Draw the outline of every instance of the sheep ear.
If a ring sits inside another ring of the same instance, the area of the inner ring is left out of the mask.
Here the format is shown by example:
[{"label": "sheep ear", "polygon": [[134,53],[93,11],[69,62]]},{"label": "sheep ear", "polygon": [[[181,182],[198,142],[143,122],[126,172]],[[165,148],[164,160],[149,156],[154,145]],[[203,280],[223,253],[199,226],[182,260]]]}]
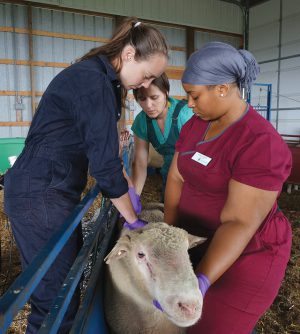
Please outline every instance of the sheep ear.
[{"label": "sheep ear", "polygon": [[196,236],[191,234],[188,234],[189,248],[189,249],[194,247],[203,243],[207,240],[207,238],[201,237]]},{"label": "sheep ear", "polygon": [[122,257],[126,256],[128,252],[130,249],[130,244],[131,240],[130,236],[126,234],[121,237],[111,251],[105,258],[104,261],[108,264],[112,261],[121,259]]}]

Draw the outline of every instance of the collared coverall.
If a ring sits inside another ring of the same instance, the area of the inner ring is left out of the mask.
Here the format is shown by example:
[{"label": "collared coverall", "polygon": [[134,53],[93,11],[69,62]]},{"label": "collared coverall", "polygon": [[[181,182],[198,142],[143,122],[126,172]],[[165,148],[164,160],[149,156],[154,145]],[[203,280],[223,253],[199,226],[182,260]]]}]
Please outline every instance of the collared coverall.
[{"label": "collared coverall", "polygon": [[[95,56],[93,58],[75,63],[58,74],[52,81],[44,93],[32,122],[25,144],[25,148],[13,166],[5,175],[5,210],[10,220],[14,236],[21,255],[22,269],[26,268],[38,252],[66,219],[80,200],[80,196],[86,184],[88,168],[91,175],[96,178],[103,195],[110,198],[118,198],[128,190],[127,183],[123,176],[121,162],[118,155],[119,145],[117,125],[121,110],[120,85],[115,72],[105,56]],[[53,302],[77,254],[82,240],[79,228],[72,236],[31,297],[32,311],[28,320],[27,333],[36,333]],[[74,296],[58,333],[69,333],[79,302],[79,290]]]}]

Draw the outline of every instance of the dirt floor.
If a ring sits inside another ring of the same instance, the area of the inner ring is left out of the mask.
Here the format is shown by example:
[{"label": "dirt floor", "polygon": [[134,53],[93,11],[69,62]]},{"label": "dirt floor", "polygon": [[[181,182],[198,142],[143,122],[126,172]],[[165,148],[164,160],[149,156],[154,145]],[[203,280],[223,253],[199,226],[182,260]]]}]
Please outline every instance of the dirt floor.
[{"label": "dirt floor", "polygon": [[[269,311],[262,317],[257,326],[257,334],[300,334],[300,191],[293,190],[292,194],[288,195],[285,191],[281,194],[279,202],[281,208],[290,220],[293,230],[293,246],[291,256],[284,281],[277,297]],[[3,191],[0,191],[0,225],[1,247],[0,295],[0,296],[5,292],[16,277],[20,272],[20,265],[18,253],[14,243],[8,221],[3,211]],[[148,177],[142,198],[142,204],[152,201],[159,201],[160,197],[160,176],[156,174]],[[24,311],[20,312],[11,327],[7,333],[22,334],[25,332],[26,324],[26,317],[31,309],[26,304]],[[86,216],[91,217],[96,209],[100,204],[100,196],[93,207]],[[89,186],[93,185],[93,181],[89,181]]]}]

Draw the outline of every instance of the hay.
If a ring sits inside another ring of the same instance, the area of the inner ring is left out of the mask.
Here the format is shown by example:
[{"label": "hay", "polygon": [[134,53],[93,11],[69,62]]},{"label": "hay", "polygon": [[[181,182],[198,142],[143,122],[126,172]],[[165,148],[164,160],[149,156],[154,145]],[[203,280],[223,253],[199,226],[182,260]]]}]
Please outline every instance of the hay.
[{"label": "hay", "polygon": [[[284,193],[280,196],[279,203],[280,207],[288,217],[293,227],[293,244],[291,257],[289,262],[284,281],[277,297],[270,309],[261,319],[257,325],[257,334],[300,334],[300,191],[294,191],[291,195]],[[20,271],[20,265],[18,253],[14,243],[12,243],[12,237],[8,222],[3,210],[3,191],[0,191],[0,229],[2,253],[1,257],[2,263],[2,270],[0,274],[0,294],[3,294],[8,287],[13,281]],[[148,177],[142,196],[142,204],[160,200],[161,182],[161,177],[157,173]],[[20,311],[7,333],[12,334],[21,334],[25,333],[26,323],[26,318],[30,311],[29,306],[25,305],[24,310]],[[86,215],[84,220],[88,220],[93,216],[95,211],[100,207],[101,199],[100,194]],[[85,193],[96,182],[90,178]]]},{"label": "hay", "polygon": [[285,278],[283,282],[277,297],[271,307],[260,320],[257,326],[257,332],[263,334],[277,333],[280,334],[300,334],[300,192],[298,191],[289,195],[284,192],[281,195],[279,201],[279,205],[288,218],[291,223],[293,232],[293,241],[291,255],[286,272]]},{"label": "hay", "polygon": [[[3,295],[15,279],[21,272],[21,267],[19,255],[15,244],[13,238],[10,226],[7,218],[4,212],[3,203],[3,196],[4,192],[0,190],[0,216],[1,256],[0,288],[0,296]],[[10,328],[8,329],[7,334],[21,334],[25,333],[26,328],[27,324],[27,317],[30,312],[30,307],[27,303],[22,310],[18,314],[15,318]]]}]

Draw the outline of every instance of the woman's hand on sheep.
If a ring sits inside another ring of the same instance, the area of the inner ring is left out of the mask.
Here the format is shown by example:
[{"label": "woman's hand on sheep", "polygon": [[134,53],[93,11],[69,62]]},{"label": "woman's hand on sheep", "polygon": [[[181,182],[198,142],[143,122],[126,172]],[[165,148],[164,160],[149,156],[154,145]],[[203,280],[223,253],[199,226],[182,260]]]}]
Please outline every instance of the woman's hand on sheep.
[{"label": "woman's hand on sheep", "polygon": [[123,227],[129,230],[133,230],[144,227],[144,226],[148,224],[149,223],[145,221],[140,219],[137,219],[137,220],[130,224],[131,223],[125,222],[123,226]]},{"label": "woman's hand on sheep", "polygon": [[203,299],[206,293],[211,284],[209,280],[204,274],[200,273],[196,275],[198,280],[199,288],[203,297]]}]

